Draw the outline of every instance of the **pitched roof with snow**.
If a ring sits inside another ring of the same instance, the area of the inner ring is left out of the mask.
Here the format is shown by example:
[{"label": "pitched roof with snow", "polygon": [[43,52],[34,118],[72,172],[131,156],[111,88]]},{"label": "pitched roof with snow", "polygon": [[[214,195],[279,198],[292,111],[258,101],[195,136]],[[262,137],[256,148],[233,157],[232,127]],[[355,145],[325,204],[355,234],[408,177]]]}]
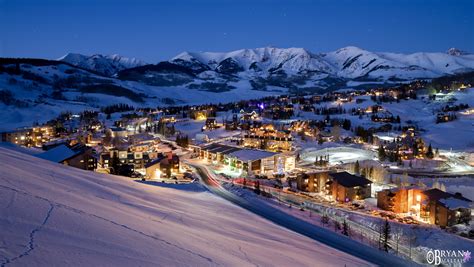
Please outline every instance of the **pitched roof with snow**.
[{"label": "pitched roof with snow", "polygon": [[344,171],[345,172],[329,173],[330,176],[340,184],[345,187],[366,186],[364,185],[370,184],[373,182],[361,176],[356,176]]},{"label": "pitched roof with snow", "polygon": [[266,158],[271,157],[279,153],[260,150],[243,149],[241,150],[235,151],[228,154],[228,155],[236,158],[242,161],[253,161]]},{"label": "pitched roof with snow", "polygon": [[453,194],[446,192],[436,188],[433,188],[422,192],[426,195],[431,199],[434,200],[438,200],[440,199],[452,197],[460,199],[466,201],[471,202],[471,200],[464,197],[459,193]]},{"label": "pitched roof with snow", "polygon": [[37,157],[51,161],[56,162],[61,162],[76,155],[78,153],[67,146],[63,144],[63,145],[58,146],[51,149],[43,153],[37,155]]},{"label": "pitched roof with snow", "polygon": [[57,146],[43,153],[36,155],[37,157],[51,161],[60,163],[71,158],[80,154],[91,148],[86,146],[82,144],[77,144],[72,146],[68,146],[63,144],[58,146]]},{"label": "pitched roof with snow", "polygon": [[278,153],[261,150],[250,149],[246,149],[217,143],[212,143],[201,148],[211,153],[219,153],[233,157],[234,157],[242,161],[252,161],[267,158],[276,155]]},{"label": "pitched roof with snow", "polygon": [[443,191],[436,188],[435,188],[424,191],[423,193],[427,196],[430,201],[436,201],[442,205],[450,209],[465,208],[469,208],[472,202],[471,200],[464,197],[459,193],[453,194],[446,192]]},{"label": "pitched roof with snow", "polygon": [[207,151],[210,153],[217,153],[228,154],[235,151],[242,150],[241,148],[226,145],[214,143],[201,148]]},{"label": "pitched roof with snow", "polygon": [[146,163],[144,167],[147,168],[148,168],[154,165],[159,163],[165,158],[167,157],[163,155],[159,155],[157,158],[147,163]]},{"label": "pitched roof with snow", "polygon": [[469,209],[471,203],[467,201],[453,197],[451,197],[444,199],[440,199],[439,202],[441,202],[445,206],[450,209],[467,208]]}]

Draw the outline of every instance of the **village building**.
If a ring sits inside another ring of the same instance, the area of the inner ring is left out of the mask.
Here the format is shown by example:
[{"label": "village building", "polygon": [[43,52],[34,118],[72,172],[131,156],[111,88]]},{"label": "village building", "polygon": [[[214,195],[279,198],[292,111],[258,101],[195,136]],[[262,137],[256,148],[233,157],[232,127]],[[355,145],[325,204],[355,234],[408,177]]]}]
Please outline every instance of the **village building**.
[{"label": "village building", "polygon": [[180,160],[178,156],[171,153],[171,152],[166,155],[160,155],[155,159],[145,164],[145,168],[146,178],[150,179],[171,178],[174,175],[180,173]]},{"label": "village building", "polygon": [[246,121],[255,120],[259,119],[259,115],[256,110],[242,109],[241,109],[239,113],[241,122],[242,121]]},{"label": "village building", "polygon": [[371,197],[371,181],[361,176],[354,175],[347,172],[339,172],[317,171],[316,172],[302,173],[298,174],[296,179],[297,189],[301,191],[310,192],[322,193],[329,196],[333,200],[340,202],[349,202],[355,200],[359,200]]},{"label": "village building", "polygon": [[294,155],[287,153],[281,153],[252,149],[248,149],[215,143],[200,147],[195,147],[195,150],[201,159],[205,159],[214,164],[229,167],[232,171],[242,172],[249,175],[257,174],[260,175],[271,175],[277,173],[283,173],[295,168],[296,162]]},{"label": "village building", "polygon": [[113,172],[117,173],[119,171],[112,168],[126,169],[125,173],[130,173],[137,172],[144,173],[145,165],[152,160],[157,158],[160,155],[156,152],[148,152],[134,151],[113,149],[111,151],[105,152],[100,155],[100,164],[102,168],[109,169]]},{"label": "village building", "polygon": [[385,189],[381,191],[377,192],[377,207],[384,210],[391,211],[397,213],[409,213],[415,215],[420,215],[421,203],[422,199],[424,196],[421,189],[414,187],[398,187],[400,188]]},{"label": "village building", "polygon": [[219,128],[219,124],[217,122],[216,118],[207,118],[205,124],[202,129],[205,130],[213,130]]},{"label": "village building", "polygon": [[331,181],[329,175],[328,171],[318,171],[316,172],[307,172],[298,174],[296,179],[297,183],[297,189],[301,191],[313,193],[314,192],[321,192],[325,194],[330,194],[329,187],[327,183]]},{"label": "village building", "polygon": [[423,192],[424,198],[422,202],[421,213],[421,217],[426,221],[432,224],[435,224],[444,227],[450,226],[461,223],[468,223],[471,218],[471,212],[472,200],[463,197],[462,194],[458,193],[453,194],[439,190],[440,189],[433,188]]},{"label": "village building", "polygon": [[266,124],[259,128],[253,129],[243,134],[243,146],[252,148],[268,150],[273,151],[291,151],[292,149],[293,138],[290,133],[285,132],[276,130],[274,126],[270,124]]},{"label": "village building", "polygon": [[202,121],[205,120],[210,117],[215,117],[216,115],[216,113],[215,108],[209,106],[205,106],[203,107],[191,107],[189,111],[189,117],[194,120]]},{"label": "village building", "polygon": [[110,129],[112,133],[111,136],[115,138],[115,137],[120,138],[125,138],[127,137],[129,133],[128,132],[125,128],[119,127],[114,127],[110,128]]},{"label": "village building", "polygon": [[330,179],[327,183],[329,192],[333,200],[340,202],[349,202],[355,200],[362,200],[360,199],[370,198],[371,194],[371,186],[372,182],[364,177],[355,175],[349,173],[344,171],[345,172],[330,173],[328,174]]},{"label": "village building", "polygon": [[225,120],[224,125],[226,131],[234,131],[238,129],[239,129],[240,121],[238,119],[237,114],[234,114],[231,120]]},{"label": "village building", "polygon": [[387,152],[395,153],[399,155],[403,159],[407,160],[417,158],[423,158],[426,151],[425,143],[422,138],[418,137],[414,130],[410,129],[403,133],[398,137],[393,140],[392,142],[388,142],[384,147]]},{"label": "village building", "polygon": [[55,131],[53,127],[49,126],[40,126],[36,127],[19,129],[14,131],[2,132],[1,135],[1,142],[9,142],[18,145],[30,147],[42,147],[43,144],[49,142],[55,135]]},{"label": "village building", "polygon": [[377,192],[377,207],[381,209],[398,213],[407,213],[416,217],[427,223],[434,224],[444,227],[451,226],[456,224],[468,222],[471,217],[471,207],[472,201],[464,197],[459,193],[452,194],[435,188],[424,191],[416,187],[400,188],[387,189]]},{"label": "village building", "polygon": [[97,161],[94,150],[90,147],[86,146],[82,144],[77,144],[72,146],[61,144],[47,151],[37,155],[37,157],[66,165],[85,170],[95,170],[97,167]]}]

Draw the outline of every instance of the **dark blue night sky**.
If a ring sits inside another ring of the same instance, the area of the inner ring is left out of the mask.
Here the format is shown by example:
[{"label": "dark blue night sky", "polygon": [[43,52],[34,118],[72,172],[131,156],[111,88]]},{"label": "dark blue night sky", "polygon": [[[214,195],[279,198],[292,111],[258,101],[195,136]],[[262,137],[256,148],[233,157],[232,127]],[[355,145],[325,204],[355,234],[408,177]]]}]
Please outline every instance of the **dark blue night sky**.
[{"label": "dark blue night sky", "polygon": [[422,1],[418,0],[398,1],[256,1],[138,1],[102,1],[0,0],[0,57],[32,57],[57,58],[69,52],[89,54],[97,53],[110,54],[115,53],[152,62],[167,59],[183,51],[221,51],[268,46],[283,47],[303,47],[315,52],[325,52],[352,45],[372,51],[410,52],[427,51],[446,51],[450,46],[474,52],[474,1]]}]

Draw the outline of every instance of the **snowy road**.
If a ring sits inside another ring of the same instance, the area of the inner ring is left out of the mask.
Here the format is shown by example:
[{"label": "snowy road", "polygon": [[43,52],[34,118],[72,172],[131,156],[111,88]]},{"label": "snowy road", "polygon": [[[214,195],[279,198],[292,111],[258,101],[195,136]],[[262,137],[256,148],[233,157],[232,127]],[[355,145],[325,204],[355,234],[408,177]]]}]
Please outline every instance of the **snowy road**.
[{"label": "snowy road", "polygon": [[255,205],[242,198],[235,195],[221,187],[212,174],[205,166],[188,162],[188,164],[195,168],[200,176],[203,182],[211,192],[233,203],[266,219],[276,224],[303,235],[336,249],[374,264],[382,266],[415,266],[416,264],[402,259],[389,254],[384,253],[364,245],[345,237],[342,237],[323,228],[314,225],[298,218],[290,216],[282,211],[265,204]]}]

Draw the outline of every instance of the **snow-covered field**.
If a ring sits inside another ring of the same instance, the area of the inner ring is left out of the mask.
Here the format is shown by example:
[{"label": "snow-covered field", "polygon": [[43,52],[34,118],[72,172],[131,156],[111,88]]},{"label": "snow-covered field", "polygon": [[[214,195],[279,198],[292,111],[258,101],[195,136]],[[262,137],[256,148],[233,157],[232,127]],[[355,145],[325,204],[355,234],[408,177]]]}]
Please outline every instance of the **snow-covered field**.
[{"label": "snow-covered field", "polygon": [[367,266],[365,262],[294,233],[286,230],[229,203],[213,195],[198,185],[172,186],[155,186],[132,181],[126,178],[83,171],[42,160],[1,145],[0,150],[0,261],[2,266],[205,266],[223,265],[228,266],[248,266],[253,265],[274,266]]},{"label": "snow-covered field", "polygon": [[301,159],[306,162],[313,163],[322,156],[323,157],[329,155],[329,164],[331,165],[351,163],[358,161],[371,160],[375,159],[376,157],[375,153],[371,151],[357,148],[349,147],[330,147],[328,148],[319,149],[317,148],[310,148],[306,149],[301,152]]},{"label": "snow-covered field", "polygon": [[[474,107],[474,88],[469,88],[462,91],[455,91],[445,94],[438,94],[436,101],[427,101],[428,95],[421,95],[415,100],[402,100],[398,102],[380,104],[395,117],[399,116],[403,125],[416,125],[423,130],[421,135],[427,144],[431,143],[434,148],[457,151],[466,151],[470,152],[474,151],[474,114],[468,114],[464,112],[456,112],[457,120],[436,124],[436,115],[441,109],[447,105],[451,105],[468,104],[470,108]],[[371,100],[369,96],[359,96],[358,99],[363,99],[363,103],[357,103],[354,101],[347,103],[343,103],[336,101],[320,105],[323,107],[336,107],[340,105],[347,110],[354,108],[366,109],[367,107],[378,104]],[[366,115],[361,118],[348,114],[342,114],[338,115],[332,115],[331,118],[350,119],[353,126],[362,126],[366,128],[382,126],[384,124],[371,121],[370,116]],[[301,116],[306,119],[322,119],[325,117],[306,112],[301,112]]]},{"label": "snow-covered field", "polygon": [[427,143],[432,143],[433,147],[437,147],[448,150],[451,149],[459,151],[474,151],[474,114],[467,115],[457,112],[458,119],[450,122],[436,124],[435,119],[436,110],[440,109],[446,105],[461,104],[467,104],[472,108],[474,105],[474,88],[470,88],[463,91],[457,91],[438,96],[436,101],[428,103],[423,100],[416,100],[404,101],[400,103],[385,104],[383,105],[395,115],[399,115],[402,121],[411,120],[417,123],[418,126],[426,130],[422,135]]}]

